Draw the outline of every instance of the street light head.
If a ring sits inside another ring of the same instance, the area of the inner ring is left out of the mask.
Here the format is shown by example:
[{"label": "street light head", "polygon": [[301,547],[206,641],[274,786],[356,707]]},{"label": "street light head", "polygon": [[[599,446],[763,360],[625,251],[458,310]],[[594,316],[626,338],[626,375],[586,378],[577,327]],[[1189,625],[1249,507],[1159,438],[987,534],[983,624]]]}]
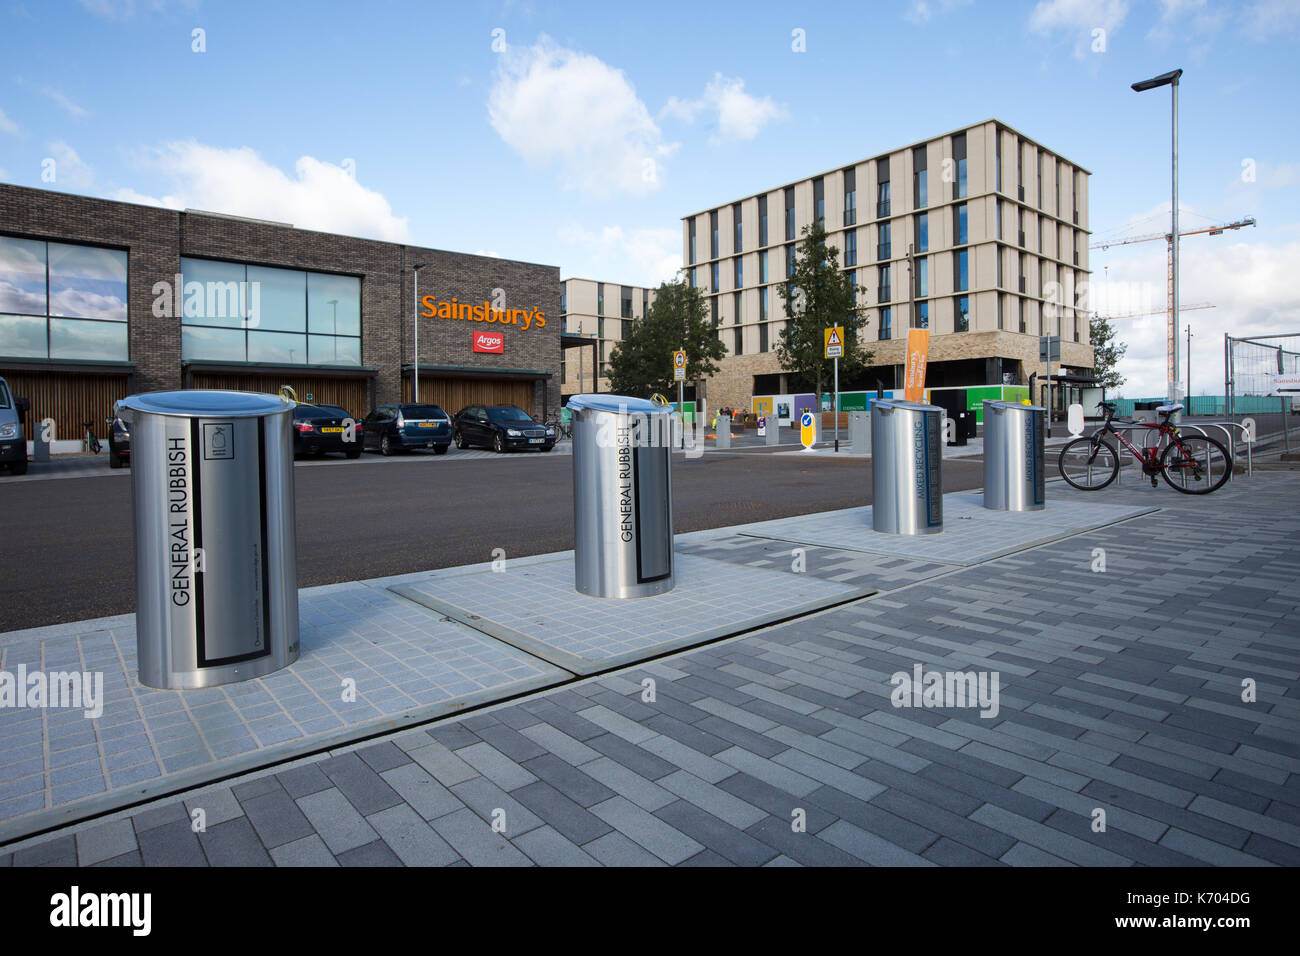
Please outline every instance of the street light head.
[{"label": "street light head", "polygon": [[412,270],[417,272],[428,265],[427,263],[420,263],[412,265]]},{"label": "street light head", "polygon": [[1142,81],[1134,83],[1130,86],[1134,91],[1141,92],[1168,85],[1177,85],[1183,72],[1182,68]]}]

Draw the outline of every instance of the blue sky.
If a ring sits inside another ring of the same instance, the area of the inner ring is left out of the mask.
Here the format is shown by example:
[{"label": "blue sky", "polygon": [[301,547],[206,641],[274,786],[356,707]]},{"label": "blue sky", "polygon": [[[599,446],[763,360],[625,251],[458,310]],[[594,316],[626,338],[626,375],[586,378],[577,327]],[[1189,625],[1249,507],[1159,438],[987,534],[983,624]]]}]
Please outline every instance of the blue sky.
[{"label": "blue sky", "polygon": [[[1222,335],[1300,331],[1300,296],[1292,279],[1300,256],[1299,82],[1300,0],[1042,0],[942,0],[819,4],[804,11],[790,4],[428,3],[261,3],[160,0],[0,0],[0,180],[22,185],[283,220],[302,226],[551,263],[565,274],[640,284],[668,277],[680,260],[680,216],[994,115],[1091,170],[1091,219],[1097,238],[1160,232],[1169,220],[1168,91],[1134,94],[1129,83],[1181,65],[1183,228],[1256,215],[1257,229],[1184,240],[1183,302],[1211,301],[1217,308],[1183,314],[1195,331],[1193,384],[1222,384]],[[1164,248],[1157,242],[1093,253],[1095,307],[1115,312],[1162,308]],[[1163,390],[1163,317],[1124,320],[1131,394]]]}]

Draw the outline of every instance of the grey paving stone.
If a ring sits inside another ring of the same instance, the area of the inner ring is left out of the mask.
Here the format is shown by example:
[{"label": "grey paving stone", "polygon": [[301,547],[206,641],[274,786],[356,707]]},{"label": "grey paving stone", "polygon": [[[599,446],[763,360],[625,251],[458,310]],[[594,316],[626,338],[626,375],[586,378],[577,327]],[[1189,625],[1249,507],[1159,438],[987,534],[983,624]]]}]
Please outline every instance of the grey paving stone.
[{"label": "grey paving stone", "polygon": [[440,743],[431,740],[430,744],[407,751],[413,760],[427,771],[445,787],[449,787],[479,775],[478,771]]},{"label": "grey paving stone", "polygon": [[356,809],[360,815],[365,816],[396,805],[402,802],[401,798],[376,771],[371,768],[355,752],[320,761],[319,768]]},{"label": "grey paving stone", "polygon": [[609,825],[543,781],[538,781],[511,793],[518,801],[572,842],[579,845],[584,845],[610,831]]},{"label": "grey paving stone", "polygon": [[461,858],[435,831],[432,826],[408,805],[402,804],[367,816],[367,821],[384,842],[405,866],[444,866]]},{"label": "grey paving stone", "polygon": [[144,866],[185,867],[208,866],[207,860],[197,836],[186,821],[178,821],[150,828],[137,836]]},{"label": "grey paving stone", "polygon": [[1265,860],[1280,866],[1300,867],[1300,846],[1281,842],[1259,834],[1252,834],[1242,850],[1249,855]]},{"label": "grey paving stone", "polygon": [[615,796],[592,807],[592,813],[623,834],[670,865],[681,862],[703,849],[702,845],[621,796]]},{"label": "grey paving stone", "polygon": [[[774,848],[739,829],[728,824],[684,800],[678,800],[656,811],[654,815],[678,832],[690,838],[730,863],[741,866],[760,866],[779,855]],[[688,862],[694,861],[695,866],[702,864],[697,855],[688,858]]]},{"label": "grey paving stone", "polygon": [[817,838],[836,846],[863,861],[872,865],[903,866],[930,866],[934,863],[875,834],[861,829],[843,820],[839,820],[819,833]]},{"label": "grey paving stone", "polygon": [[95,864],[94,867],[121,867],[136,868],[144,866],[143,858],[138,850]]},{"label": "grey paving stone", "polygon": [[319,762],[313,762],[281,772],[277,774],[281,784],[290,797],[295,798],[308,795],[334,786],[330,779],[320,770]]},{"label": "grey paving stone", "polygon": [[242,816],[208,828],[197,836],[209,865],[222,867],[273,866],[272,860],[246,817]]},{"label": "grey paving stone", "polygon": [[583,846],[583,850],[604,865],[612,867],[661,867],[666,865],[662,860],[635,843],[622,833],[615,831],[611,831],[605,835],[589,842]]},{"label": "grey paving stone", "polygon": [[248,799],[281,789],[276,775],[267,774],[232,786],[232,790],[241,804]]},{"label": "grey paving stone", "polygon": [[185,821],[189,819],[184,804],[179,801],[172,801],[159,806],[150,807],[133,814],[131,819],[137,834],[162,825],[179,821]]},{"label": "grey paving stone", "polygon": [[1207,863],[1218,866],[1264,866],[1273,864],[1262,858],[1240,850],[1230,848],[1176,827],[1171,827],[1160,840],[1160,845]]},{"label": "grey paving stone", "polygon": [[1001,862],[1011,866],[1034,867],[1067,867],[1077,865],[1030,845],[1022,842],[1018,842],[1000,858]]},{"label": "grey paving stone", "polygon": [[[705,731],[698,724],[692,725],[665,714],[657,714],[652,718],[644,722],[646,727],[703,754],[712,755],[731,746],[733,742]],[[707,713],[704,719],[710,719]]]},{"label": "grey paving stone", "polygon": [[1165,803],[1145,795],[1132,792],[1105,782],[1095,781],[1081,791],[1085,796],[1096,799],[1099,806],[1108,807],[1119,807],[1167,825],[1177,827],[1218,843],[1238,849],[1244,845],[1249,833],[1236,826]]},{"label": "grey paving stone", "polygon": [[828,785],[862,800],[870,800],[886,788],[864,777],[806,753],[792,748],[777,756],[774,761],[820,783]]},{"label": "grey paving stone", "polygon": [[963,844],[946,837],[942,837],[923,852],[921,856],[941,866],[967,867],[972,866],[998,866],[1005,865],[999,860],[985,855]]},{"label": "grey paving stone", "polygon": [[453,787],[452,793],[463,803],[489,824],[501,819],[500,813],[504,812],[505,836],[511,839],[543,824],[542,820],[512,796],[486,778],[479,777]]},{"label": "grey paving stone", "polygon": [[464,803],[418,764],[412,763],[386,771],[381,775],[413,809],[425,819],[430,820],[461,808]]},{"label": "grey paving stone", "polygon": [[537,778],[532,773],[485,742],[481,742],[457,751],[458,756],[480,773],[490,779],[504,790],[510,791],[534,782]]},{"label": "grey paving stone", "polygon": [[680,768],[673,761],[680,756],[668,757],[666,751],[678,755],[684,752],[692,755],[689,759],[698,758],[701,762],[711,759],[667,738],[653,737],[645,742],[646,746],[638,746],[610,733],[587,739],[586,744],[595,751],[616,761],[646,779],[655,780]]},{"label": "grey paving stone", "polygon": [[428,736],[452,751],[471,745],[480,741],[479,737],[465,726],[462,721],[442,724],[427,731]]},{"label": "grey paving stone", "polygon": [[375,841],[339,854],[337,858],[339,865],[346,867],[392,867],[401,866],[402,862],[388,845],[381,840]]},{"label": "grey paving stone", "polygon": [[342,853],[368,844],[377,839],[377,835],[357,809],[338,788],[333,788],[298,798],[296,804],[313,828],[322,838],[331,852],[341,858]]},{"label": "grey paving stone", "polygon": [[76,866],[78,861],[76,838],[72,834],[59,837],[55,837],[30,847],[15,851],[13,855],[13,866]]},{"label": "grey paving stone", "polygon": [[318,866],[337,867],[338,863],[319,836],[314,834],[271,849],[270,854],[277,867],[313,867]]},{"label": "grey paving stone", "polygon": [[436,819],[432,824],[442,838],[462,857],[473,866],[532,866],[532,861],[504,837],[497,833],[471,810],[463,809]]},{"label": "grey paving stone", "polygon": [[717,783],[718,788],[764,811],[771,816],[789,823],[793,821],[796,809],[803,812],[807,833],[815,833],[835,820],[834,815],[804,798],[799,797],[745,773],[737,773]]},{"label": "grey paving stone", "polygon": [[1070,836],[1052,827],[1017,815],[1000,807],[987,804],[971,815],[971,820],[1012,836],[1039,849],[1070,861],[1085,865],[1114,866],[1129,865],[1130,861],[1126,858],[1081,839]]},{"label": "grey paving stone", "polygon": [[522,734],[535,742],[546,751],[554,754],[569,763],[578,766],[601,757],[600,753],[548,723],[540,722],[521,730]]},{"label": "grey paving stone", "polygon": [[693,804],[705,812],[741,830],[747,829],[767,816],[767,812],[724,790],[685,771],[678,771],[660,779],[659,784],[664,790]]},{"label": "grey paving stone", "polygon": [[76,845],[76,861],[78,865],[87,866],[111,859],[136,850],[138,846],[133,826],[129,817],[105,822],[78,832],[75,837]]},{"label": "grey paving stone", "polygon": [[809,828],[806,832],[792,832],[790,818],[769,817],[745,830],[749,835],[779,851],[783,855],[805,866],[863,866],[859,858],[823,840]]},{"label": "grey paving stone", "polygon": [[256,830],[263,845],[269,850],[313,834],[314,829],[292,798],[281,788],[241,801],[245,814]]},{"label": "grey paving stone", "polygon": [[563,867],[600,866],[600,862],[582,849],[565,838],[549,826],[542,826],[515,838],[513,842],[521,850],[537,865],[547,867]]},{"label": "grey paving stone", "polygon": [[579,769],[550,754],[545,754],[526,762],[523,766],[537,778],[545,781],[581,806],[589,808],[595,804],[614,796],[614,791]]},{"label": "grey paving stone", "polygon": [[606,787],[613,793],[620,794],[647,811],[652,812],[674,801],[676,797],[655,783],[640,776],[607,757],[601,757],[582,765],[582,771]]},{"label": "grey paving stone", "polygon": [[479,735],[483,741],[490,744],[503,754],[517,763],[522,763],[549,752],[535,741],[513,728],[502,723],[480,730]]},{"label": "grey paving stone", "polygon": [[[720,762],[765,782],[794,796],[805,796],[815,790],[821,785],[818,781],[780,764],[737,747],[733,747],[716,755]],[[864,781],[869,787],[869,782]]]},{"label": "grey paving stone", "polygon": [[377,774],[411,762],[411,758],[390,741],[386,741],[361,748],[356,752],[367,765]]},{"label": "grey paving stone", "polygon": [[733,867],[735,864],[709,849],[705,849],[683,862],[679,867]]}]

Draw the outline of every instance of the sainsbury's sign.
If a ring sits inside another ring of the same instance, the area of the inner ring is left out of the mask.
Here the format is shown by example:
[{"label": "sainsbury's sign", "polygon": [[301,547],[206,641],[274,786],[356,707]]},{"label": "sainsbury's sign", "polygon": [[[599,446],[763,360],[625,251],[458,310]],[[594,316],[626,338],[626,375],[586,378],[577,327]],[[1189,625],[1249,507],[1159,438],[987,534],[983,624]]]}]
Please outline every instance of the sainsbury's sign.
[{"label": "sainsbury's sign", "polygon": [[546,313],[537,309],[494,309],[489,301],[484,300],[481,304],[470,304],[453,297],[449,302],[440,302],[432,295],[421,296],[421,304],[425,307],[421,317],[452,319],[516,326],[525,331],[531,328],[543,329],[546,325]]}]

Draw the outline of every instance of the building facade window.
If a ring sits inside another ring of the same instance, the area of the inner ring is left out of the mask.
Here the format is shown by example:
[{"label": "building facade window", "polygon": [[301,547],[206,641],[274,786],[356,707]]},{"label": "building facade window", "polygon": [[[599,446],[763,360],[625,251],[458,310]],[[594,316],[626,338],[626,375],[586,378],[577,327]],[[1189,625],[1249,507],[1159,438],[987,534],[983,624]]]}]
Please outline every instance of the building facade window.
[{"label": "building facade window", "polygon": [[851,267],[857,265],[857,233],[853,229],[845,233],[845,265]]},{"label": "building facade window", "polygon": [[561,313],[567,312],[567,291],[561,291]]},{"label": "building facade window", "polygon": [[1004,239],[1003,230],[1003,204],[999,199],[995,199],[996,238],[1000,240]]},{"label": "building facade window", "polygon": [[814,204],[814,218],[817,224],[824,227],[825,223],[825,209],[824,180],[821,176],[813,180]]},{"label": "building facade window", "polygon": [[928,251],[928,213],[923,213],[916,216],[915,229],[916,229],[917,245],[916,252],[923,253]]},{"label": "building facade window", "polygon": [[713,261],[710,268],[711,274],[711,292],[717,293],[720,289],[720,271],[718,261]]},{"label": "building facade window", "polygon": [[719,257],[718,213],[717,210],[710,212],[710,258],[715,259]]},{"label": "building facade window", "polygon": [[711,323],[715,328],[719,326],[720,322],[720,318],[718,304],[718,297],[713,295],[710,299]]},{"label": "building facade window", "polygon": [[690,284],[691,288],[698,288],[698,281],[697,268],[693,267],[690,271]]},{"label": "building facade window", "polygon": [[1003,135],[1001,129],[995,127],[995,192],[1001,192],[1002,188],[1002,141]]},{"label": "building facade window", "polygon": [[890,259],[892,250],[891,241],[891,223],[887,221],[878,223],[877,230],[877,261]]},{"label": "building facade window", "polygon": [[[361,281],[356,277],[278,269],[211,260],[181,258],[181,268],[187,289],[194,282],[206,290],[226,290],[226,305],[213,308],[209,297],[202,308],[187,308],[182,318],[181,359],[282,364],[361,365]],[[247,290],[237,297],[234,289]]]},{"label": "building facade window", "polygon": [[759,289],[759,320],[765,322],[769,317],[769,287],[763,287]]},{"label": "building facade window", "polygon": [[968,231],[967,204],[963,203],[954,207],[954,230],[955,244],[960,245],[968,244]]},{"label": "building facade window", "polygon": [[878,336],[880,340],[888,340],[892,338],[892,308],[883,306],[880,310],[880,320]]},{"label": "building facade window", "polygon": [[890,177],[888,158],[883,158],[877,161],[877,187],[876,214],[877,218],[890,216]]},{"label": "building facade window", "polygon": [[969,288],[968,281],[968,250],[963,249],[954,252],[954,291],[965,291]]},{"label": "building facade window", "polygon": [[759,283],[762,284],[769,282],[769,266],[768,251],[765,250],[759,253]]},{"label": "building facade window", "polygon": [[632,288],[622,285],[620,299],[621,317],[627,319],[633,318],[633,299]]},{"label": "building facade window", "polygon": [[759,327],[759,352],[764,353],[769,352],[769,330],[767,322],[763,322]]},{"label": "building facade window", "polygon": [[736,291],[733,295],[733,319],[736,324],[743,323],[742,302],[742,294]]},{"label": "building facade window", "polygon": [[604,283],[597,283],[597,315],[604,315]]},{"label": "building facade window", "polygon": [[128,361],[127,255],[126,251],[0,236],[0,355],[16,358]]},{"label": "building facade window", "polygon": [[953,137],[953,155],[957,166],[954,198],[965,198],[967,194],[967,139],[965,133],[960,133]]},{"label": "building facade window", "polygon": [[927,147],[921,146],[913,149],[914,208],[918,209],[925,208],[928,204]]},{"label": "building facade window", "polygon": [[845,227],[856,225],[856,169],[849,169],[844,171],[843,178],[845,201],[844,223]]},{"label": "building facade window", "polygon": [[878,298],[880,303],[887,303],[892,301],[891,276],[891,265],[883,265],[878,268]]},{"label": "building facade window", "polygon": [[649,311],[649,290],[642,288],[642,317],[647,316]]},{"label": "building facade window", "polygon": [[793,244],[786,246],[786,272],[787,278],[791,277],[795,274],[796,260],[796,248]]},{"label": "building facade window", "polygon": [[969,299],[965,296],[960,296],[955,301],[955,309],[954,330],[957,332],[965,332],[969,331]]},{"label": "building facade window", "polygon": [[688,223],[689,259],[689,263],[693,264],[697,262],[697,247],[696,220],[693,216]]},{"label": "building facade window", "polygon": [[788,241],[794,240],[796,236],[795,211],[795,195],[793,187],[786,187],[784,191],[785,219],[785,239]]},{"label": "building facade window", "polygon": [[733,354],[738,356],[743,354],[743,327],[738,325],[733,329],[734,339],[734,343]]},{"label": "building facade window", "polygon": [[742,257],[738,256],[733,260],[734,264],[734,283],[733,288],[738,289],[742,288],[744,284],[743,279],[743,261]]},{"label": "building facade window", "polygon": [[767,195],[758,197],[759,236],[758,242],[760,247],[764,247],[768,245],[768,222]]},{"label": "building facade window", "polygon": [[1002,288],[1004,283],[1003,268],[1003,262],[1004,254],[1003,250],[1000,246],[995,248],[995,256],[997,264],[997,273],[996,284],[998,288]]},{"label": "building facade window", "polygon": [[924,301],[917,304],[916,328],[921,329],[929,329],[929,303]]},{"label": "building facade window", "polygon": [[732,207],[733,212],[734,234],[734,253],[739,253],[743,251],[743,236],[742,203],[735,203]]},{"label": "building facade window", "polygon": [[1018,331],[1025,334],[1027,331],[1026,319],[1024,307],[1024,298],[1017,296]]},{"label": "building facade window", "polygon": [[918,297],[923,297],[928,295],[928,258],[919,258],[914,261],[916,266],[915,295]]},{"label": "building facade window", "polygon": [[1004,314],[1005,316],[1004,293],[998,292],[996,297],[997,305],[997,328],[1002,331],[1005,327]]}]

